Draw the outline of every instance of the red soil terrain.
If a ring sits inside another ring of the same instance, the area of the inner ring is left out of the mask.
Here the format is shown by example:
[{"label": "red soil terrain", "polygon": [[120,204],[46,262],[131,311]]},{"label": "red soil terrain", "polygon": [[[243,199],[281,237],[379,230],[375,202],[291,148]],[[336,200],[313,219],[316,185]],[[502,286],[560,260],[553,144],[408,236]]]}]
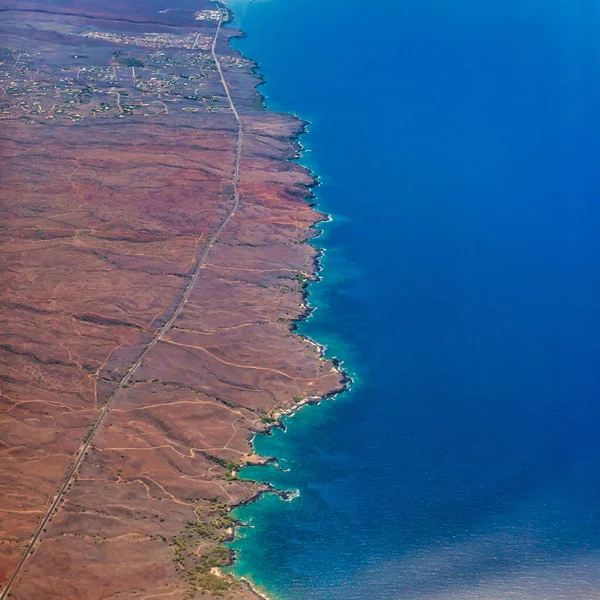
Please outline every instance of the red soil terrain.
[{"label": "red soil terrain", "polygon": [[320,215],[306,203],[312,179],[293,159],[301,123],[291,117],[262,110],[252,64],[228,46],[236,31],[220,26],[228,11],[204,0],[179,0],[178,7],[155,0],[8,1],[3,3],[0,30],[0,232],[2,340],[0,346],[0,597],[20,600],[69,599],[183,599],[200,595],[242,599],[254,593],[217,570],[231,559],[223,544],[232,534],[229,509],[265,490],[264,486],[235,478],[239,466],[261,460],[252,454],[250,439],[297,403],[340,390],[343,376],[311,343],[293,333],[293,323],[303,312],[303,284],[314,275],[316,252],[307,242]]}]

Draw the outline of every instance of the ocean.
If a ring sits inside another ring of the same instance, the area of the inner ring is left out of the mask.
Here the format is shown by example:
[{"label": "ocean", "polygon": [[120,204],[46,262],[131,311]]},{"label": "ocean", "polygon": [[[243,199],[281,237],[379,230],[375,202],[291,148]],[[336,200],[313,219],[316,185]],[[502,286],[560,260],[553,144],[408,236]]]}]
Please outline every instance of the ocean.
[{"label": "ocean", "polygon": [[279,457],[279,467],[247,468],[241,474],[299,492],[290,502],[270,495],[234,513],[247,524],[232,544],[239,558],[233,569],[279,600],[599,600],[600,594],[600,4],[591,0],[386,0],[371,4],[352,0],[230,0],[237,26],[248,35],[234,45],[258,63],[267,83],[261,88],[271,109],[294,113],[310,121],[302,162],[319,174],[318,204],[334,217],[315,244],[324,248],[322,281],[310,287],[313,314],[300,331],[327,346],[328,355],[338,357],[355,380],[351,391],[286,419],[286,430],[255,439],[258,452]]}]

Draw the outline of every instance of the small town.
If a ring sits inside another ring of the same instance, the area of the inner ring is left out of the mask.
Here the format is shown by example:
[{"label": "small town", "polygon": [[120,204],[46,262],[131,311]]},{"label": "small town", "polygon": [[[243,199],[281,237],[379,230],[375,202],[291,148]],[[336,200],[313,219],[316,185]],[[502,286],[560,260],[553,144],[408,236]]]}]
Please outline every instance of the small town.
[{"label": "small town", "polygon": [[[179,110],[187,113],[216,112],[226,107],[226,97],[208,92],[210,79],[216,75],[214,60],[207,50],[210,46],[210,37],[199,33],[182,35],[151,33],[136,36],[98,31],[88,31],[80,36],[89,39],[100,40],[119,47],[110,52],[104,65],[90,64],[83,55],[71,54],[68,63],[57,69],[33,67],[34,61],[39,59],[40,54],[30,55],[22,50],[5,49],[0,64],[0,104],[0,120],[27,117],[31,125],[44,120],[60,119],[75,122],[88,118],[124,118],[136,115],[149,118]],[[222,65],[227,68],[243,68],[251,63],[238,55],[222,57]],[[209,19],[217,11],[203,11],[203,18]],[[138,48],[153,48],[152,52],[140,52]]]},{"label": "small town", "polygon": [[211,9],[206,9],[201,11],[196,12],[195,19],[201,21],[218,21],[221,17],[221,13],[219,10]]},{"label": "small town", "polygon": [[192,33],[184,35],[180,35],[161,33],[147,33],[140,36],[136,36],[106,32],[98,32],[95,31],[83,33],[82,37],[105,40],[105,41],[121,45],[130,45],[142,47],[163,48],[180,48],[209,50],[212,39],[211,35],[202,35],[198,33]]}]

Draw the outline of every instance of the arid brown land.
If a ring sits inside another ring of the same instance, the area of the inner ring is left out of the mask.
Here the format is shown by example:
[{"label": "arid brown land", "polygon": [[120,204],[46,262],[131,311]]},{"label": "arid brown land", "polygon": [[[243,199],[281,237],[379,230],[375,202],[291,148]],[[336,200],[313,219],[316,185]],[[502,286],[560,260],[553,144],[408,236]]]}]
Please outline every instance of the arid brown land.
[{"label": "arid brown land", "polygon": [[314,274],[316,251],[307,242],[320,215],[306,203],[312,179],[293,161],[301,123],[291,117],[262,110],[253,63],[229,48],[235,31],[222,25],[230,16],[224,7],[204,1],[178,0],[177,6],[154,0],[5,1],[0,8],[0,250],[2,339],[0,345],[0,599],[184,599],[199,595],[246,599],[253,592],[217,570],[231,559],[223,543],[232,535],[230,508],[255,496],[265,488],[236,478],[239,467],[255,460],[249,439],[299,402],[329,394],[343,386],[342,376],[313,344],[293,333],[293,322],[303,314],[303,286]]}]

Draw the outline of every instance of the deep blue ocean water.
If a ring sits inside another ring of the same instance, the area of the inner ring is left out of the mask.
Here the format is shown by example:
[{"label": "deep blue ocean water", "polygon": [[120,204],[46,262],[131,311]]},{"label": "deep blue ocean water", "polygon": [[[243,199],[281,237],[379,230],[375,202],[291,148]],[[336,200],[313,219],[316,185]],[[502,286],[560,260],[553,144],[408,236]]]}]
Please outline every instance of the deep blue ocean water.
[{"label": "deep blue ocean water", "polygon": [[318,309],[300,330],[328,346],[328,354],[340,357],[357,381],[351,392],[287,419],[287,431],[255,440],[259,452],[281,457],[281,468],[247,468],[243,474],[301,492],[293,502],[269,497],[236,512],[248,525],[232,545],[239,551],[236,569],[282,600],[443,600],[600,599],[600,4],[591,0],[381,0],[375,4],[349,0],[234,0],[230,4],[248,37],[235,45],[261,64],[269,107],[296,113],[311,121],[303,161],[321,176],[318,203],[335,217],[316,244],[326,247],[322,282],[311,287],[311,303]]}]

